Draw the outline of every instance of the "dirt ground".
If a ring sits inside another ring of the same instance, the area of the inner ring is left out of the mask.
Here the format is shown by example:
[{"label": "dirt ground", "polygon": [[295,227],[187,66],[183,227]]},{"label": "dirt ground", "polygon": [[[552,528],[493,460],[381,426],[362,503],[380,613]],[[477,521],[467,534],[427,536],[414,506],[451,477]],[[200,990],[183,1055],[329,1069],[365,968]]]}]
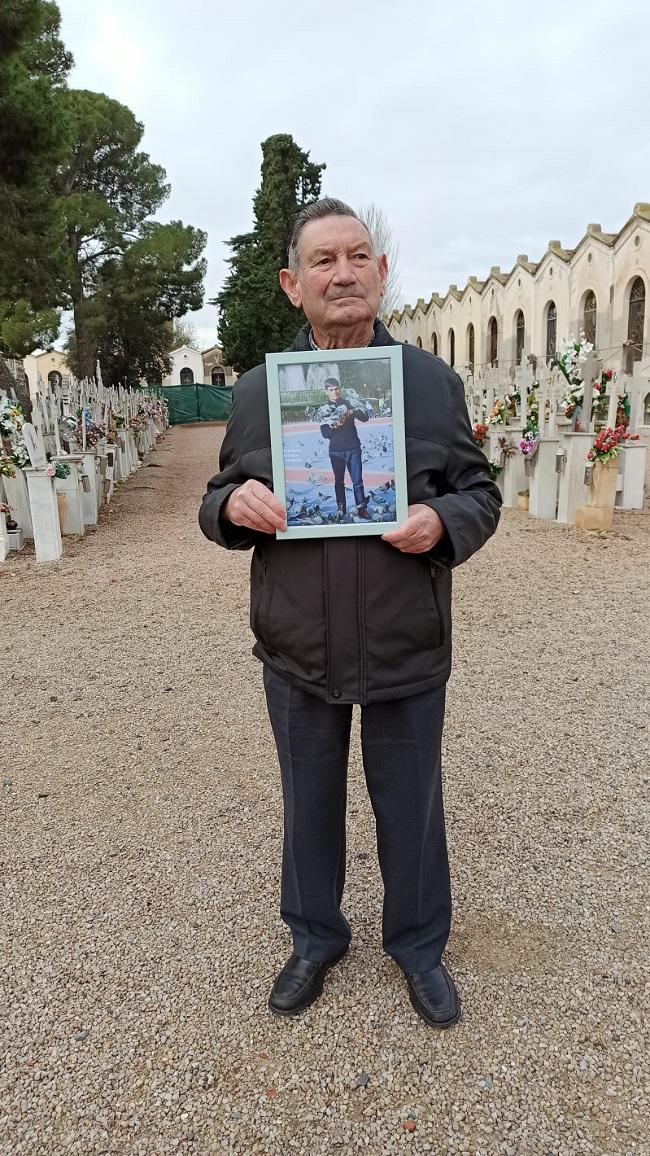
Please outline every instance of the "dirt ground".
[{"label": "dirt ground", "polygon": [[60,563],[38,566],[27,551],[0,566],[3,630],[0,945],[0,1154],[10,1156],[328,1153],[471,1153],[477,1156],[646,1156],[650,1150],[647,1069],[642,1026],[648,1003],[648,798],[650,702],[650,513],[617,514],[613,534],[593,537],[506,510],[496,537],[455,576],[455,664],[448,701],[443,767],[456,917],[446,959],[463,997],[463,1020],[447,1033],[434,1033],[414,1015],[400,971],[380,951],[381,885],[356,736],[350,762],[348,879],[343,903],[354,935],[351,952],[329,977],[322,1000],[296,1021],[276,1021],[266,1010],[267,991],[291,948],[277,911],[282,821],[279,779],[248,622],[248,556],[219,550],[201,536],[195,517],[206,480],[216,469],[220,426],[175,427],[102,513],[98,527],[67,547]]}]

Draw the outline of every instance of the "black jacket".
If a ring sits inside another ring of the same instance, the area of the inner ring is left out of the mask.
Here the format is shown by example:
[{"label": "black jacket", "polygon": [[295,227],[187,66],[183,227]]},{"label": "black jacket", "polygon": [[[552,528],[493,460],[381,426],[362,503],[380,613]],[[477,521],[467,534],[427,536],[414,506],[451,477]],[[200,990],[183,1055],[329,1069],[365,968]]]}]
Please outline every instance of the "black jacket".
[{"label": "black jacket", "polygon": [[[200,528],[208,538],[229,549],[254,549],[251,568],[251,626],[257,640],[252,653],[291,683],[328,701],[366,703],[415,695],[446,683],[451,667],[451,568],[467,560],[496,531],[501,501],[499,490],[489,477],[486,457],[474,442],[460,379],[441,359],[405,343],[403,353],[408,503],[425,503],[438,512],[447,530],[443,539],[429,554],[403,554],[375,536],[279,542],[275,537],[220,521],[220,509],[232,490],[251,477],[272,486],[271,456],[265,366],[248,371],[235,385],[233,410],[221,450],[220,472],[210,480],[199,514]],[[373,347],[396,344],[382,323],[376,321]],[[299,333],[293,349],[309,351],[309,327]]]}]

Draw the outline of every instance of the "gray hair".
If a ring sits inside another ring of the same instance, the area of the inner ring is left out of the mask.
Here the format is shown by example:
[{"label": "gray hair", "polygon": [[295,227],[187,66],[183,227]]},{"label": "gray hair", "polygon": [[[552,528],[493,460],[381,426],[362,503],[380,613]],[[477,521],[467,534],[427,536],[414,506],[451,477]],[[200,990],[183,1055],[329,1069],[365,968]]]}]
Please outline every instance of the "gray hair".
[{"label": "gray hair", "polygon": [[302,232],[306,225],[312,221],[332,216],[350,217],[359,221],[364,227],[368,233],[374,253],[374,244],[372,236],[365,223],[349,205],[335,198],[324,198],[307,205],[299,212],[295,220],[288,251],[288,267],[293,272],[297,272],[299,267],[299,243]]}]

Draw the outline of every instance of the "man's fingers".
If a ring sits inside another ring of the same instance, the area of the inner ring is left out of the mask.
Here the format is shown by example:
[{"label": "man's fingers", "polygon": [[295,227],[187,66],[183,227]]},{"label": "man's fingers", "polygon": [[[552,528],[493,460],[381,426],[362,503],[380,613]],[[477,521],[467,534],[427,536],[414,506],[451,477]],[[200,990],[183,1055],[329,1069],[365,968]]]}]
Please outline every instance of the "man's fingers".
[{"label": "man's fingers", "polygon": [[[276,499],[273,504],[263,499],[250,492],[242,497],[245,501],[244,513],[247,518],[249,527],[267,532],[272,532],[277,529],[282,530],[286,527],[286,521],[283,515],[282,508]],[[270,492],[266,491],[270,496]]]},{"label": "man's fingers", "polygon": [[[284,511],[277,500],[269,501],[266,497],[262,498],[252,493],[246,496],[248,506],[257,514],[279,526],[284,523]],[[271,494],[267,491],[270,499]]]}]

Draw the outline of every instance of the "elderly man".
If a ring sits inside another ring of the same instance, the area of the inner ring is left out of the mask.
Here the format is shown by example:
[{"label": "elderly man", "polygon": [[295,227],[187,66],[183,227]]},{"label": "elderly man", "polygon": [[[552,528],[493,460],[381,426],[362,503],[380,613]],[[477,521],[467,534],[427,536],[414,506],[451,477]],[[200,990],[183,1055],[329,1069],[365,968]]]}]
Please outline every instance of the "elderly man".
[{"label": "elderly man", "polygon": [[355,419],[366,423],[369,418],[368,411],[360,406],[356,408],[342,396],[340,382],[331,376],[324,383],[327,401],[318,412],[321,434],[329,443],[329,454],[333,472],[337,510],[342,516],[347,513],[345,485],[345,473],[347,468],[353,486],[354,500],[358,517],[368,519],[367,504],[362,475],[362,458],[361,445],[355,425]]},{"label": "elderly man", "polygon": [[[404,972],[413,1008],[432,1027],[449,1027],[460,1018],[460,999],[442,959],[451,923],[451,896],[441,788],[441,742],[446,684],[451,668],[451,570],[480,548],[497,527],[501,496],[489,476],[486,459],[474,442],[459,378],[439,359],[408,343],[403,346],[407,472],[409,504],[407,521],[383,536],[280,542],[274,533],[286,527],[286,512],[273,493],[265,369],[262,365],[245,374],[235,386],[233,412],[221,450],[220,471],[210,482],[198,516],[204,535],[228,549],[253,549],[251,573],[251,624],[256,640],[253,652],[263,663],[267,703],[280,763],[284,803],[284,837],[280,913],[292,932],[293,953],[274,981],[269,1007],[277,1015],[296,1015],[320,996],[326,972],[346,954],[352,933],[341,908],[345,874],[346,782],[352,706],[360,703],[364,771],[376,822],[379,861],[384,884],[383,946]],[[308,317],[292,348],[299,350],[395,345],[378,316],[388,265],[354,211],[340,201],[325,199],[303,208],[296,221],[281,285],[293,304]]]}]

